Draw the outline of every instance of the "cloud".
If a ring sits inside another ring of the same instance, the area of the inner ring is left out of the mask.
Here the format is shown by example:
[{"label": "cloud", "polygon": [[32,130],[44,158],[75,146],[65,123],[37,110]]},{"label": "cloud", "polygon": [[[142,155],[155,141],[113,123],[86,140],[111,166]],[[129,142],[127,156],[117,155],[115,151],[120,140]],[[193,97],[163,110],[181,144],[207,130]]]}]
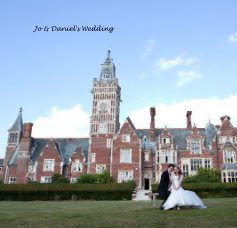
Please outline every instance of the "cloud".
[{"label": "cloud", "polygon": [[195,59],[193,58],[187,58],[180,56],[175,57],[177,58],[172,59],[168,59],[162,58],[158,60],[157,59],[156,65],[162,70],[169,70],[175,67],[180,66],[188,66],[192,65],[195,61]]},{"label": "cloud", "polygon": [[51,108],[49,116],[41,117],[37,118],[34,122],[34,125],[32,131],[32,136],[35,137],[51,137],[55,138],[60,137],[89,137],[89,120],[90,122],[89,114],[84,111],[81,107],[81,105],[75,105],[75,106],[68,109],[60,109],[56,107]]},{"label": "cloud", "polygon": [[145,49],[145,57],[147,57],[154,49],[156,45],[156,44],[155,40],[151,39],[148,41],[147,47]]},{"label": "cloud", "polygon": [[237,33],[229,35],[228,40],[230,43],[237,43]]},{"label": "cloud", "polygon": [[[163,128],[166,124],[168,128],[186,128],[186,111],[192,111],[192,123],[195,123],[197,127],[206,127],[209,120],[215,125],[220,124],[220,117],[225,115],[229,115],[231,117],[231,121],[234,126],[237,126],[237,109],[233,109],[233,104],[237,104],[237,94],[231,95],[225,98],[221,99],[214,97],[207,99],[191,99],[179,102],[168,104],[162,104],[154,105],[156,108],[156,127]],[[140,109],[132,111],[129,116],[137,129],[149,128],[150,124],[150,107],[145,107]]]},{"label": "cloud", "polygon": [[189,72],[179,72],[178,75],[178,79],[177,86],[181,86],[187,83],[189,83],[194,80],[198,79],[202,77],[202,74],[192,71],[187,71]]},{"label": "cloud", "polygon": [[[231,118],[231,121],[234,126],[237,126],[237,109],[233,109],[233,104],[237,104],[237,93],[221,99],[216,97],[212,97],[207,99],[191,99],[178,102],[157,104],[153,104],[156,109],[156,128],[163,128],[165,125],[169,128],[186,128],[186,111],[192,111],[192,123],[195,123],[197,127],[206,127],[209,120],[215,125],[220,124],[220,117],[228,114]],[[81,107],[81,105],[76,105],[68,109],[60,109],[56,107],[52,108],[48,116],[37,118],[34,122],[32,136],[35,137],[89,137],[89,120],[90,122],[89,114],[84,111]],[[148,129],[150,125],[150,107],[144,107],[133,111],[129,115],[129,116],[137,129],[141,129],[143,128]]]}]

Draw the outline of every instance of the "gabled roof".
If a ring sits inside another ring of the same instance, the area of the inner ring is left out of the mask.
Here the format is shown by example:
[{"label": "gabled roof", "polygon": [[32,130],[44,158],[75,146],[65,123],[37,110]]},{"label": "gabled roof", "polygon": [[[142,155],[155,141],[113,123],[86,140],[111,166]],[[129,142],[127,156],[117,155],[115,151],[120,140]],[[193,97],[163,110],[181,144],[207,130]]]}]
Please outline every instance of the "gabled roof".
[{"label": "gabled roof", "polygon": [[15,121],[12,126],[8,129],[8,132],[23,132],[23,128],[22,113],[22,109],[21,107],[18,115]]},{"label": "gabled roof", "polygon": [[[58,150],[64,164],[68,164],[70,158],[77,148],[81,148],[87,161],[88,157],[89,138],[88,140],[88,138],[55,138],[53,140]],[[31,164],[34,164],[38,157],[41,153],[43,149],[47,144],[49,139],[47,138],[35,138],[33,142],[33,145],[31,155]]]},{"label": "gabled roof", "polygon": [[223,149],[230,149],[230,148],[235,150],[235,146],[229,141],[226,141],[223,146]]},{"label": "gabled roof", "polygon": [[73,139],[67,138],[69,139],[55,139],[55,141],[59,149],[59,150],[63,157],[63,159],[66,165],[68,163],[69,159],[75,151],[77,148],[81,148],[83,153],[86,160],[88,159],[88,155],[89,139],[87,138],[81,138]]},{"label": "gabled roof", "polygon": [[128,123],[132,128],[132,129],[139,139],[139,134],[138,136],[137,131],[134,125],[129,117],[128,116],[122,125],[119,130],[114,137],[114,138],[118,138],[116,137],[120,134],[121,130],[125,124],[127,121]]},{"label": "gabled roof", "polygon": [[[187,143],[186,139],[191,132],[191,130],[184,128],[168,128],[169,133],[173,136],[174,143],[178,146],[178,150],[186,150],[187,147]],[[200,133],[204,138],[204,144],[207,149],[209,145],[215,136],[216,134],[216,129],[211,126],[210,128],[198,128],[198,129]],[[149,129],[137,129],[136,131],[139,138],[143,138],[145,135],[148,140],[149,138]],[[162,133],[164,129],[162,128],[158,128],[160,129],[155,129],[155,137],[157,137],[162,134]]]},{"label": "gabled roof", "polygon": [[166,126],[165,127],[162,131],[162,135],[170,135],[170,133]]},{"label": "gabled roof", "polygon": [[136,129],[133,123],[129,117],[126,118],[126,119],[129,123],[133,129],[135,132],[136,130]]}]

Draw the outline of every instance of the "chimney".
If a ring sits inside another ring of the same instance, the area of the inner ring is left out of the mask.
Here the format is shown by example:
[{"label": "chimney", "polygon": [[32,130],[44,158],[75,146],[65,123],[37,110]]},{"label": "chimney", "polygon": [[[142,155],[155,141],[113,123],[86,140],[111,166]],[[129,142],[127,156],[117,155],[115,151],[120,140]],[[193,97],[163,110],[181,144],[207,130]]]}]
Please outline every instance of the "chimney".
[{"label": "chimney", "polygon": [[226,120],[230,121],[230,117],[226,115],[221,117],[220,118],[220,119],[222,123],[225,119]]},{"label": "chimney", "polygon": [[150,141],[153,142],[155,141],[155,119],[156,111],[155,107],[151,107],[150,110],[151,121],[150,124]]},{"label": "chimney", "polygon": [[24,123],[23,138],[28,139],[32,138],[31,137],[32,129],[33,126],[33,123]]},{"label": "chimney", "polygon": [[192,125],[191,120],[192,111],[187,111],[186,117],[187,121],[187,129],[192,129]]},{"label": "chimney", "polygon": [[215,125],[215,126],[217,129],[218,131],[220,129],[220,125]]}]

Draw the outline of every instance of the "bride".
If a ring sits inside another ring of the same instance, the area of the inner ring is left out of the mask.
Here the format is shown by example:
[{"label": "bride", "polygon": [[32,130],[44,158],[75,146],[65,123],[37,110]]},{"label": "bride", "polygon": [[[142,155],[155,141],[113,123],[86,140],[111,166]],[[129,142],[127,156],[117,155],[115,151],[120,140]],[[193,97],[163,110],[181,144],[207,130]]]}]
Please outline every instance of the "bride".
[{"label": "bride", "polygon": [[180,168],[176,166],[174,169],[174,171],[171,176],[170,179],[171,184],[170,189],[171,193],[169,196],[169,197],[163,206],[164,210],[168,210],[177,207],[175,208],[179,209],[179,207],[189,207],[202,208],[206,208],[206,207],[201,200],[195,193],[191,191],[185,190],[181,187],[182,179],[183,181],[183,176]]}]

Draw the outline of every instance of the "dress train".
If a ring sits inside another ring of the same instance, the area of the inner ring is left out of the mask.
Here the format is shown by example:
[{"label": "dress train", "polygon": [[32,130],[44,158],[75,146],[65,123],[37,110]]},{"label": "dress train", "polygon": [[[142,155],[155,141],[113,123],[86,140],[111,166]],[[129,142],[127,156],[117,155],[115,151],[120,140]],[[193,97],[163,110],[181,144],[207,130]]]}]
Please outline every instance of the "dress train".
[{"label": "dress train", "polygon": [[[178,176],[173,175],[172,179],[171,177],[172,183],[171,190],[172,190],[167,200],[163,205],[164,210],[167,210],[176,207],[189,207],[202,208],[206,208],[202,201],[197,195],[195,192],[187,190],[184,190],[180,185],[181,183]],[[176,186],[176,188],[179,186],[178,190],[175,189]]]}]

